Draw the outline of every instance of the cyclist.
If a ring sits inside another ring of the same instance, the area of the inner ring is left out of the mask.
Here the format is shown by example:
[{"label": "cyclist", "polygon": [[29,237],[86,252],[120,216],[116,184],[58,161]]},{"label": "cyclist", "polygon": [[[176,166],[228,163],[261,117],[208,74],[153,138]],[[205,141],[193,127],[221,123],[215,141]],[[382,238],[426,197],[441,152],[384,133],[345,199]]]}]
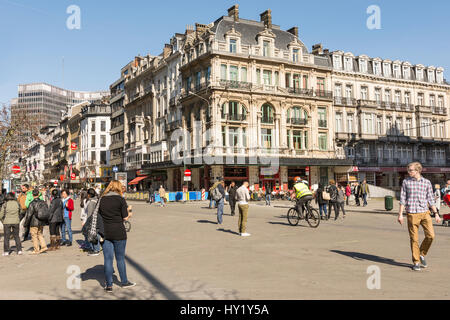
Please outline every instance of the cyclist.
[{"label": "cyclist", "polygon": [[313,194],[311,190],[309,189],[308,182],[304,180],[303,181],[300,177],[296,177],[295,179],[295,183],[294,188],[297,204],[296,203],[296,208],[300,215],[301,219],[303,219],[303,205],[309,201],[313,200]]}]

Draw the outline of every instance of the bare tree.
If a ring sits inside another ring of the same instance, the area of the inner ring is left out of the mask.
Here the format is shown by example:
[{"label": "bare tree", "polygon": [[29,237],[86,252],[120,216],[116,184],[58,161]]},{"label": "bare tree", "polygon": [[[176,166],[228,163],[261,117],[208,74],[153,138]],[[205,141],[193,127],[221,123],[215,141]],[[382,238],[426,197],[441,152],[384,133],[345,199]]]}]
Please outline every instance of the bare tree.
[{"label": "bare tree", "polygon": [[35,141],[42,144],[42,140],[39,136],[40,124],[38,117],[26,113],[9,104],[2,104],[0,108],[0,180],[5,179],[11,172],[11,166],[19,161],[20,158],[25,157],[28,153],[27,147],[30,142]]}]

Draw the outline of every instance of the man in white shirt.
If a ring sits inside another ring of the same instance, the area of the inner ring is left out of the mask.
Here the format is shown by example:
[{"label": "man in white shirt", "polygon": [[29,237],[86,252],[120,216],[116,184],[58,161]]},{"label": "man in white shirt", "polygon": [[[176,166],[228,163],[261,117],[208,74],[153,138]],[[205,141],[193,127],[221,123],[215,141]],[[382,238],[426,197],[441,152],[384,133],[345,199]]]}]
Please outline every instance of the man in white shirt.
[{"label": "man in white shirt", "polygon": [[247,233],[246,234],[246,229],[248,213],[249,206],[248,203],[250,200],[250,196],[248,188],[249,186],[249,182],[245,181],[241,187],[237,189],[236,194],[236,200],[238,204],[239,214],[239,219],[238,224],[239,232],[240,236],[245,237],[251,236],[249,235],[251,234]]}]

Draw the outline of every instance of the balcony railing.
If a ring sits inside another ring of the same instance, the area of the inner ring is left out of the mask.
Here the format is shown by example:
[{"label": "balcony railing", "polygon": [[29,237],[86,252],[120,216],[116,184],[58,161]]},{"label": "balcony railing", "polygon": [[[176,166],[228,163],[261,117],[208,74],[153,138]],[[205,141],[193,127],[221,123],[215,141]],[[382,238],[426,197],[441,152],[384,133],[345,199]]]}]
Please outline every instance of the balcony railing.
[{"label": "balcony railing", "polygon": [[315,90],[315,96],[318,97],[323,98],[332,99],[333,95],[331,91],[317,90]]},{"label": "balcony railing", "polygon": [[222,119],[230,121],[246,121],[247,119],[247,115],[245,114],[225,114],[227,115],[222,115]]},{"label": "balcony railing", "polygon": [[321,128],[327,128],[327,120],[318,120],[318,126]]},{"label": "balcony railing", "polygon": [[235,81],[225,80],[220,80],[219,85],[220,87],[232,89],[238,89],[251,90],[252,86],[252,84],[248,82]]},{"label": "balcony railing", "polygon": [[303,96],[307,96],[312,97],[313,95],[313,90],[311,89],[297,88],[293,87],[295,88],[287,88],[288,92],[291,94]]},{"label": "balcony railing", "polygon": [[334,97],[334,99],[335,105],[348,106],[356,106],[357,104],[357,103],[356,99],[352,98],[340,97]]},{"label": "balcony railing", "polygon": [[367,100],[358,100],[357,102],[360,107],[377,108],[381,107],[381,101]]},{"label": "balcony railing", "polygon": [[443,115],[447,114],[447,112],[446,108],[442,107],[432,107],[432,113],[437,114],[443,114]]},{"label": "balcony railing", "polygon": [[261,123],[266,124],[273,124],[274,122],[274,118],[272,117],[262,117],[261,119]]},{"label": "balcony railing", "polygon": [[287,119],[287,121],[288,124],[297,125],[307,125],[308,120],[303,118],[304,119],[300,118],[291,118]]}]

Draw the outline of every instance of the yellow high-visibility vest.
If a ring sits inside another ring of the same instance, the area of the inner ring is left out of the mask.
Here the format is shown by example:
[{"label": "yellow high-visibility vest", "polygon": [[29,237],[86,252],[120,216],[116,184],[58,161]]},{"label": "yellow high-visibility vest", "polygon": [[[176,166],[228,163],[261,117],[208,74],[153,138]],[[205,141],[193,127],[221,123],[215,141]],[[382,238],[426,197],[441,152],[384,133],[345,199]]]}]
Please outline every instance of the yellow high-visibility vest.
[{"label": "yellow high-visibility vest", "polygon": [[296,198],[299,199],[307,195],[313,195],[311,191],[309,189],[307,185],[303,183],[298,183],[294,185],[294,189],[296,193]]}]

